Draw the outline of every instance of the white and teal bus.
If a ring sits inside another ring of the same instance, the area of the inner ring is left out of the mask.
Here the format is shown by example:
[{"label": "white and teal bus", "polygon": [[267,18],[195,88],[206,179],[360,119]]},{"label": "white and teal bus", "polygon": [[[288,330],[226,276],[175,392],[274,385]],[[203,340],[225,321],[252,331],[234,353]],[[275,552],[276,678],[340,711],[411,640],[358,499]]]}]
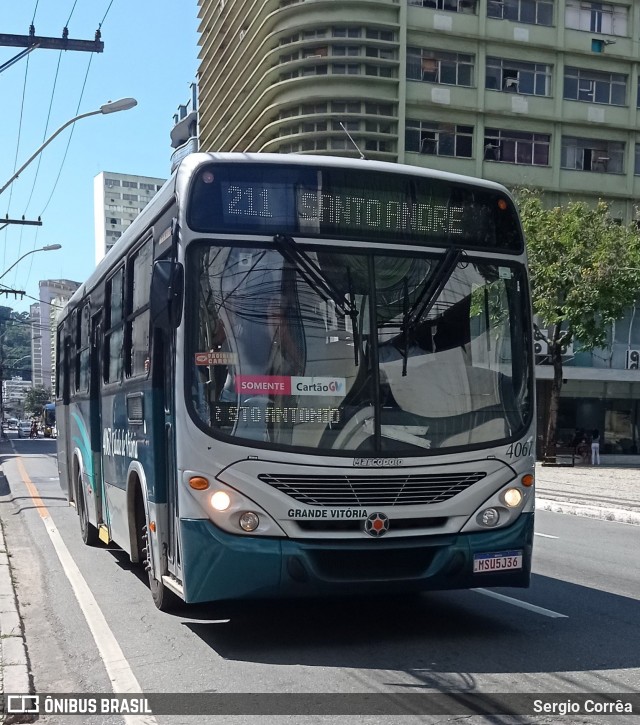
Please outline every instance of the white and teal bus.
[{"label": "white and teal bus", "polygon": [[348,595],[494,586],[527,587],[530,578],[534,509],[534,414],[531,318],[524,241],[516,209],[506,189],[495,183],[396,164],[315,156],[205,153],[189,155],[70,300],[57,327],[57,409],[59,478],[78,514],[85,543],[114,542],[147,568],[154,602],[163,610],[179,603],[252,598]]}]

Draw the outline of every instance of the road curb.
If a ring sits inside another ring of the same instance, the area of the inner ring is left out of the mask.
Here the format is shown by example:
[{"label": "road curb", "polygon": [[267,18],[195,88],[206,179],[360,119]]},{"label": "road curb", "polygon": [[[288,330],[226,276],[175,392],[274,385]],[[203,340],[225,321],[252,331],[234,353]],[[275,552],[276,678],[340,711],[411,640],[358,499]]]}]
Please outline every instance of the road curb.
[{"label": "road curb", "polygon": [[[11,566],[6,546],[2,521],[0,519],[0,677],[2,685],[1,692],[5,695],[9,693],[24,694],[32,694],[33,690],[23,625],[19,613]],[[4,698],[0,698],[0,722],[8,724],[18,722],[23,722],[26,720],[16,720],[14,716],[4,713]]]},{"label": "road curb", "polygon": [[617,509],[579,504],[558,500],[540,498],[536,498],[536,508],[557,513],[582,516],[596,519],[612,521],[640,526],[640,513],[623,509]]}]

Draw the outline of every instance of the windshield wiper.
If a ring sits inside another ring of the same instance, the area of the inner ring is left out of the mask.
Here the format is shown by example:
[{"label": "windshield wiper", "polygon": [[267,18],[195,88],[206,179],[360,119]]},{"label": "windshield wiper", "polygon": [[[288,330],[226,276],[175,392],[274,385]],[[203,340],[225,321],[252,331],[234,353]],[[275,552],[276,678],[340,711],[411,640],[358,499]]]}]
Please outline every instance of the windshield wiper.
[{"label": "windshield wiper", "polygon": [[429,313],[457,266],[462,255],[462,250],[450,247],[442,257],[428,281],[423,288],[411,308],[407,310],[408,304],[408,286],[405,286],[404,294],[403,317],[401,329],[403,337],[403,361],[402,376],[407,376],[407,366],[409,345],[413,337],[413,333],[417,323],[421,318]]},{"label": "windshield wiper", "polygon": [[285,235],[278,234],[273,237],[274,243],[284,259],[290,262],[314,291],[318,293],[325,301],[332,300],[341,315],[350,317],[352,327],[354,346],[354,365],[359,366],[359,346],[358,311],[352,289],[350,268],[346,269],[349,291],[349,300],[325,277],[322,271],[314,261],[300,248],[292,237]]}]

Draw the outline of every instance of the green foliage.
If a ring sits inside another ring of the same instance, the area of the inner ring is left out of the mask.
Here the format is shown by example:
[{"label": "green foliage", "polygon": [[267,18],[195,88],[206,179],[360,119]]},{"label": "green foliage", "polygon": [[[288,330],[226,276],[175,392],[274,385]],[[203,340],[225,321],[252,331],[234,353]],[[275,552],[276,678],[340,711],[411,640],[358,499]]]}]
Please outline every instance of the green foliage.
[{"label": "green foliage", "polygon": [[25,395],[24,407],[25,413],[29,416],[40,416],[42,413],[43,407],[46,403],[51,402],[51,392],[42,386],[30,388]]},{"label": "green foliage", "polygon": [[4,324],[4,332],[2,340],[3,379],[8,379],[16,375],[25,379],[31,379],[31,325],[28,312],[12,312],[9,319]]},{"label": "green foliage", "polygon": [[640,296],[640,236],[634,225],[621,225],[610,217],[608,205],[602,201],[593,207],[583,202],[572,202],[562,207],[545,208],[539,194],[528,191],[521,191],[516,195],[525,234],[532,282],[532,298],[534,311],[543,321],[545,327],[554,328],[551,344],[561,339],[565,345],[575,337],[580,342],[580,349],[588,350],[605,345],[609,326],[614,321],[622,318],[625,308],[631,307]]}]

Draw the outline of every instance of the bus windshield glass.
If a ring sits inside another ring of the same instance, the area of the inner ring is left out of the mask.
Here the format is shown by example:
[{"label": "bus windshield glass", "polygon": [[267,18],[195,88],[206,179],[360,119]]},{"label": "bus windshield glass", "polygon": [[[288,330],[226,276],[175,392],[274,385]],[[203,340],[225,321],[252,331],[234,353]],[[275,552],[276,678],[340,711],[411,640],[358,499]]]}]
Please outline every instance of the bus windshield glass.
[{"label": "bus windshield glass", "polygon": [[297,245],[292,240],[289,246],[200,242],[190,247],[188,259],[188,293],[187,396],[194,419],[209,433],[241,443],[330,454],[376,453],[422,455],[464,448],[483,447],[523,435],[532,415],[532,375],[529,363],[530,336],[525,268],[519,264],[477,259],[447,250],[440,253],[414,253]]},{"label": "bus windshield glass", "polygon": [[337,168],[279,164],[216,164],[202,167],[193,181],[188,213],[188,224],[193,231],[256,234],[283,234],[398,244],[407,243],[429,246],[457,246],[520,254],[523,250],[523,240],[513,203],[502,191],[458,181],[381,171],[364,172],[347,167]]}]

